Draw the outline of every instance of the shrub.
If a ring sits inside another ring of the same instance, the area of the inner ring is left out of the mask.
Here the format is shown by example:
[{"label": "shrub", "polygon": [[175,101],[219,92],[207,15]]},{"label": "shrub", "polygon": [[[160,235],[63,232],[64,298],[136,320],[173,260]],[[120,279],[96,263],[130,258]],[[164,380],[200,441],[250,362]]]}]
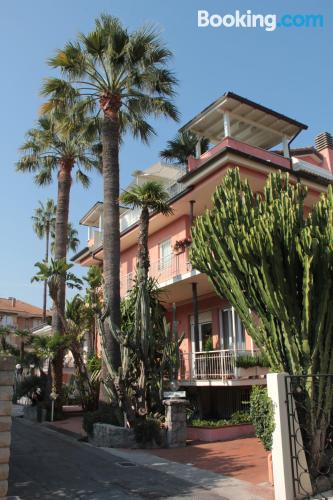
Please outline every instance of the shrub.
[{"label": "shrub", "polygon": [[16,389],[16,393],[15,395],[17,399],[25,396],[29,398],[33,403],[37,403],[37,401],[42,401],[45,396],[45,392],[47,381],[47,376],[29,376],[24,378],[21,382],[17,384]]},{"label": "shrub", "polygon": [[93,425],[96,423],[105,423],[118,426],[123,426],[124,424],[123,416],[117,407],[111,406],[109,405],[102,408],[92,412],[85,412],[83,416],[83,427],[87,434],[93,436]]},{"label": "shrub", "polygon": [[275,426],[274,417],[274,412],[272,400],[268,397],[267,389],[259,386],[253,386],[250,397],[250,414],[252,422],[255,428],[256,435],[261,441],[266,451],[271,451],[272,445],[272,437]]},{"label": "shrub", "polygon": [[160,446],[162,443],[161,423],[158,419],[151,417],[147,417],[146,419],[137,421],[134,426],[134,430],[135,438],[138,444],[142,446],[146,446],[148,444],[156,444]]},{"label": "shrub", "polygon": [[196,427],[210,427],[214,428],[219,427],[223,427],[231,425],[247,424],[252,422],[249,412],[243,412],[239,411],[232,414],[229,420],[223,419],[217,420],[195,419],[191,421],[190,425]]},{"label": "shrub", "polygon": [[102,363],[101,358],[96,355],[97,354],[92,354],[89,358],[87,362],[87,367],[89,372],[92,373],[101,369]]},{"label": "shrub", "polygon": [[266,358],[263,354],[262,354],[254,356],[246,355],[236,357],[235,364],[236,367],[245,368],[260,367],[264,367],[269,368],[269,364]]}]

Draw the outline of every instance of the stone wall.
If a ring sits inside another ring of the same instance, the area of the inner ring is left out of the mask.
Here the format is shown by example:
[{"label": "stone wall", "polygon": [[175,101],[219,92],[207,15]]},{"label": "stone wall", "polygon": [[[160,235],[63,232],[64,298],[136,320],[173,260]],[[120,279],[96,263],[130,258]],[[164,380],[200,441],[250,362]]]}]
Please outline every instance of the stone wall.
[{"label": "stone wall", "polygon": [[12,402],[13,386],[15,361],[12,357],[0,355],[0,498],[5,498],[7,494],[8,483],[10,448],[11,434],[11,420]]},{"label": "stone wall", "polygon": [[167,446],[171,448],[178,447],[182,447],[186,446],[187,433],[186,412],[186,408],[189,403],[187,400],[181,399],[170,399],[162,401],[166,409],[166,417],[165,422],[167,430]]}]

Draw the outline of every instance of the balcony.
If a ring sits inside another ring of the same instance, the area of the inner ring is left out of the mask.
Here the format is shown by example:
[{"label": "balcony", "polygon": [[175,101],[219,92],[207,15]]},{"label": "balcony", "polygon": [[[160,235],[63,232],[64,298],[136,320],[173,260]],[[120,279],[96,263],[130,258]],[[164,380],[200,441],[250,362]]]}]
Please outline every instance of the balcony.
[{"label": "balcony", "polygon": [[[160,285],[172,281],[178,281],[186,273],[192,271],[192,267],[189,261],[188,254],[186,251],[178,254],[172,254],[166,258],[151,262],[149,273],[150,277],[155,278]],[[120,276],[120,280],[121,296],[125,296],[127,292],[132,288],[135,275],[135,272],[131,272]]]},{"label": "balcony", "polygon": [[[93,208],[80,222],[80,223],[88,226],[88,247],[94,249],[100,247],[103,243],[103,220],[102,203],[98,203]],[[122,207],[119,220],[120,226],[120,233],[124,232],[139,221],[141,212],[140,208],[133,209]],[[169,193],[170,199],[172,199],[186,189],[181,183],[173,182],[165,187],[166,191]],[[180,168],[179,175],[184,172]]]},{"label": "balcony", "polygon": [[88,230],[88,247],[94,249],[100,247],[103,243],[103,231],[89,227]]},{"label": "balcony", "polygon": [[229,383],[235,382],[239,385],[251,385],[257,381],[263,380],[268,371],[268,368],[255,367],[244,369],[240,369],[236,367],[236,359],[240,356],[249,356],[253,357],[258,355],[260,351],[230,350],[215,350],[211,351],[188,353],[182,353],[181,358],[179,374],[179,379],[183,385],[207,385],[207,382],[231,382]]},{"label": "balcony", "polygon": [[[138,207],[138,209],[126,209],[120,216],[120,231],[121,233],[139,221],[141,211]],[[170,200],[171,199],[181,193],[185,188],[182,184],[177,182],[175,183],[165,186],[165,190],[169,193]]]}]

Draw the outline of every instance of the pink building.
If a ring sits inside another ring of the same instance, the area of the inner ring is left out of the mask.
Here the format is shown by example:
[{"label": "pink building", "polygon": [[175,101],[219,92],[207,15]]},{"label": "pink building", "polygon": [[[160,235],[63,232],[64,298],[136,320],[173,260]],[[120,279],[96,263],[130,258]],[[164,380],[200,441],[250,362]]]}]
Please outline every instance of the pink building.
[{"label": "pink building", "polygon": [[[292,142],[307,126],[297,121],[233,93],[228,92],[202,111],[181,129],[191,131],[199,138],[204,137],[209,139],[211,146],[208,152],[201,154],[199,141],[195,157],[190,157],[184,168],[157,163],[142,171],[135,171],[133,183],[143,183],[147,180],[157,180],[163,183],[170,193],[170,203],[174,211],[173,216],[151,215],[149,244],[151,263],[151,275],[157,278],[171,320],[177,320],[179,334],[185,332],[185,338],[182,344],[182,365],[179,376],[181,386],[186,389],[190,397],[196,398],[202,415],[206,417],[227,417],[231,412],[240,409],[253,384],[265,384],[265,377],[257,372],[252,376],[240,377],[235,366],[235,361],[239,355],[254,355],[256,349],[251,339],[246,333],[235,311],[227,301],[218,297],[205,275],[192,268],[189,258],[187,243],[191,236],[190,230],[193,219],[211,205],[212,195],[228,169],[238,166],[243,177],[248,179],[253,189],[260,192],[269,173],[276,170],[289,171],[291,181],[305,183],[309,190],[306,202],[309,208],[333,180],[333,141],[331,135],[325,132],[316,137],[315,146],[293,149]],[[139,212],[122,206],[120,218],[121,238],[121,292],[124,297],[130,287],[135,273]],[[102,203],[97,202],[81,220],[81,224],[88,226],[88,245],[74,257],[75,262],[85,266],[102,265],[103,259],[102,235],[103,231]]]}]

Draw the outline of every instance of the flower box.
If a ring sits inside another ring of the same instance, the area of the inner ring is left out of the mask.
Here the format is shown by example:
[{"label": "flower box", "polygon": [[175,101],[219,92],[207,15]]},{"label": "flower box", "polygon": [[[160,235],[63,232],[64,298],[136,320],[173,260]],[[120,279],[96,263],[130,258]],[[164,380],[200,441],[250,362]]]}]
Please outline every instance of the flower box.
[{"label": "flower box", "polygon": [[220,427],[187,427],[187,439],[190,440],[207,442],[222,441],[227,441],[239,438],[241,437],[254,436],[255,434],[254,428],[252,424],[238,424],[236,425],[232,425]]},{"label": "flower box", "polygon": [[235,367],[235,374],[236,378],[245,378],[256,377],[258,367],[254,366],[254,367],[245,368],[241,367]]}]

